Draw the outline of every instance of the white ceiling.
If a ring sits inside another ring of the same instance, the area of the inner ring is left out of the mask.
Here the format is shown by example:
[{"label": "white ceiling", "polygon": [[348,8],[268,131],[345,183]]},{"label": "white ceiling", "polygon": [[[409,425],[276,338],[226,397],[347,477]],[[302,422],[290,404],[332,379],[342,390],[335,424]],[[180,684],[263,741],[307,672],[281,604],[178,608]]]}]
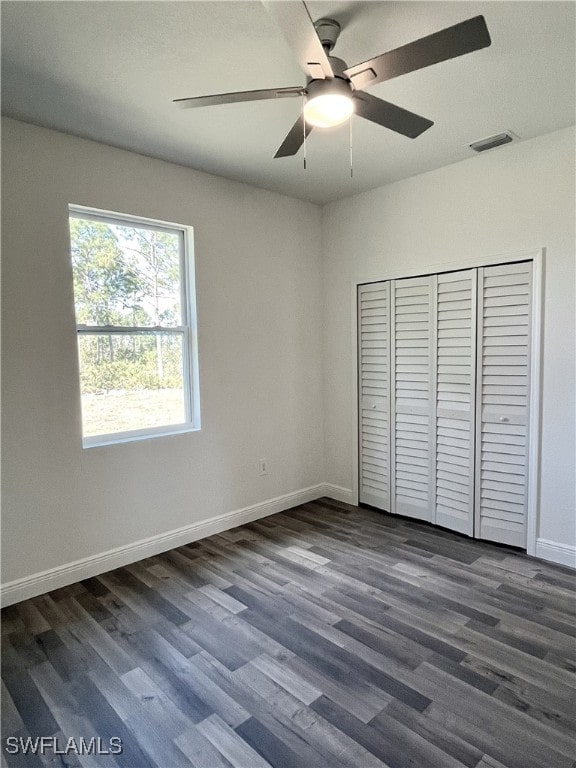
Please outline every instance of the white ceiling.
[{"label": "white ceiling", "polygon": [[274,160],[274,153],[299,113],[300,101],[289,99],[182,110],[172,105],[171,99],[213,93],[305,84],[305,80],[279,30],[260,2],[84,2],[2,2],[2,109],[7,115],[322,204],[470,157],[469,142],[509,129],[525,140],[575,123],[575,2],[354,2],[310,1],[308,7],[313,20],[326,15],[338,19],[344,28],[333,53],[351,65],[478,14],[484,14],[492,39],[492,47],[374,86],[371,93],[434,120],[435,126],[414,141],[355,117],[353,124],[354,177],[349,174],[348,126],[313,133],[307,143],[308,170],[303,170],[302,155]]}]

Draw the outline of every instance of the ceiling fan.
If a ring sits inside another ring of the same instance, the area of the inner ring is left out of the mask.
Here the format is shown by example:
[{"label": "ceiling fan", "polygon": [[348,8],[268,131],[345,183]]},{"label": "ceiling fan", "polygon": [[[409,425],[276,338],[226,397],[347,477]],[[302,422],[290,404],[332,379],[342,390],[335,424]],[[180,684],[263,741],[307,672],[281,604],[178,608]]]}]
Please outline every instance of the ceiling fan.
[{"label": "ceiling fan", "polygon": [[484,17],[480,15],[456,24],[356,65],[350,67],[342,60],[331,55],[341,29],[337,21],[325,17],[313,23],[304,2],[292,0],[262,0],[263,4],[276,21],[307,78],[307,85],[218,94],[173,100],[182,107],[191,108],[258,100],[300,97],[304,99],[303,110],[276,153],[275,158],[295,155],[314,127],[322,128],[334,126],[344,122],[354,114],[408,137],[415,138],[433,125],[431,120],[366,93],[363,89],[416,70],[487,47],[491,41]]}]

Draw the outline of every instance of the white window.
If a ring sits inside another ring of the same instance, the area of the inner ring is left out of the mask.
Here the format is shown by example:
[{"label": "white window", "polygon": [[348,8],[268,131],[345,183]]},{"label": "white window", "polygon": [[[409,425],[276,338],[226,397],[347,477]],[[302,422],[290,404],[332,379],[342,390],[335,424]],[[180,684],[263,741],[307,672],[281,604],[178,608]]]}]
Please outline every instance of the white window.
[{"label": "white window", "polygon": [[84,447],[188,431],[199,428],[199,410],[192,228],[76,206],[69,206],[69,225],[77,330]]}]

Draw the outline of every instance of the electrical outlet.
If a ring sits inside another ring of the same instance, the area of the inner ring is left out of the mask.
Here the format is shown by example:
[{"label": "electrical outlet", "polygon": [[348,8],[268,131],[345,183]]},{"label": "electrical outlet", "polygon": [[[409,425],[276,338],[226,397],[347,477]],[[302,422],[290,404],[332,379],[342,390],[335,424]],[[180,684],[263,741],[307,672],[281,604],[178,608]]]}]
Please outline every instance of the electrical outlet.
[{"label": "electrical outlet", "polygon": [[266,459],[260,459],[258,463],[258,474],[262,476],[268,474],[268,464]]}]

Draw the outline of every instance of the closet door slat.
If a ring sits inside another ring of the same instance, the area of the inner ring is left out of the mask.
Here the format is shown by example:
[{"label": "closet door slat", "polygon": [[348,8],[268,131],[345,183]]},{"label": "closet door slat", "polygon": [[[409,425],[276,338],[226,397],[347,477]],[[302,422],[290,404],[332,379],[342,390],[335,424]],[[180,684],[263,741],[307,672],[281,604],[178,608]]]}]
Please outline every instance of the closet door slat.
[{"label": "closet door slat", "polygon": [[526,547],[526,528],[528,473],[528,439],[530,380],[532,262],[525,262],[478,269],[479,288],[477,341],[479,352],[477,359],[476,438],[476,507],[475,536],[481,538],[521,547]]},{"label": "closet door slat", "polygon": [[359,501],[386,510],[390,509],[390,282],[383,282],[374,284],[359,286],[358,297],[359,390],[359,429],[361,438],[359,442]]},{"label": "closet door slat", "polygon": [[[392,487],[392,512],[427,521],[434,521],[435,493],[435,446],[434,417],[436,381],[432,374],[435,364],[436,340],[436,276],[430,276],[391,281],[392,333],[391,361]],[[461,310],[458,301],[453,314],[458,314]],[[455,353],[450,349],[450,356],[455,359]]]},{"label": "closet door slat", "polygon": [[[437,313],[438,339],[436,373],[437,388],[436,399],[436,501],[435,520],[437,524],[468,535],[473,535],[474,525],[474,446],[475,408],[476,310],[477,276],[475,268],[464,271],[437,275]],[[444,322],[447,316],[454,318],[449,328],[445,327]],[[456,302],[458,306],[458,323],[455,314],[450,311]]]}]

